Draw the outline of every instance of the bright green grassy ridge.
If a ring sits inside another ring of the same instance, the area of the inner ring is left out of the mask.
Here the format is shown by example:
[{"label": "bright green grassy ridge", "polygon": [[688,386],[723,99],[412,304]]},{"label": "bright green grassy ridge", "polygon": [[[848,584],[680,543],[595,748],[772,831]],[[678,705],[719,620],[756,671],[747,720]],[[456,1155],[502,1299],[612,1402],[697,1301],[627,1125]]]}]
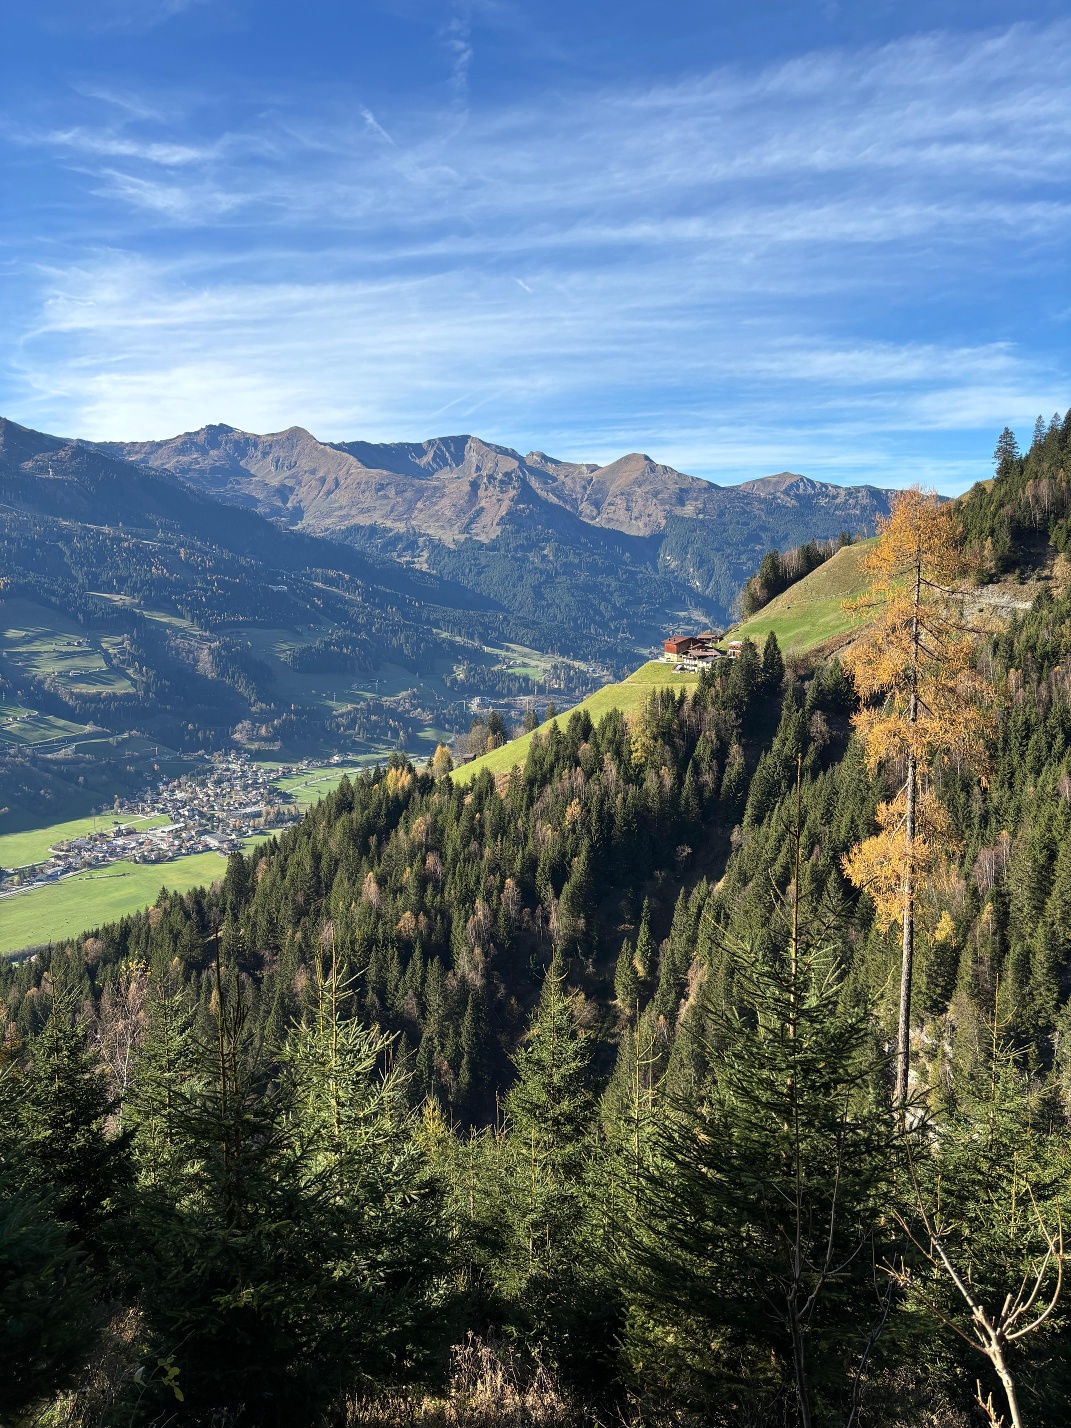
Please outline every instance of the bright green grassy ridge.
[{"label": "bright green grassy ridge", "polygon": [[856,622],[853,616],[842,609],[842,602],[867,590],[873,581],[864,568],[866,554],[874,543],[872,539],[842,548],[822,565],[773,600],[753,617],[731,631],[733,638],[750,638],[760,645],[772,629],[784,653],[802,653],[851,630]]},{"label": "bright green grassy ridge", "polygon": [[[698,681],[698,674],[686,671],[677,673],[671,665],[658,661],[651,661],[641,667],[621,683],[604,686],[567,713],[557,718],[562,726],[572,714],[580,710],[586,711],[595,725],[611,709],[618,708],[627,716],[640,708],[653,688],[694,687]],[[456,782],[467,783],[486,768],[494,774],[507,772],[516,765],[524,765],[533,735],[527,733],[461,767],[454,776]],[[546,721],[537,732],[545,733],[550,725]]]}]

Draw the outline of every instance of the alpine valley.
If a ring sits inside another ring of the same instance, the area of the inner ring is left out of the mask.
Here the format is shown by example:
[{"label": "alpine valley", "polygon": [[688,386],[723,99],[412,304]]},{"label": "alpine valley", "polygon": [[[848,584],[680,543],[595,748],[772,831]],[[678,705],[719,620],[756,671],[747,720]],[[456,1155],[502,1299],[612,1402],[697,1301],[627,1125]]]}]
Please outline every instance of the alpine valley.
[{"label": "alpine valley", "polygon": [[[93,443],[46,435],[0,419],[0,540],[3,558],[0,700],[8,712],[0,802],[9,810],[47,796],[57,811],[83,812],[104,793],[143,778],[146,747],[155,766],[170,753],[240,747],[254,754],[381,753],[428,744],[467,726],[473,699],[519,715],[536,697],[566,705],[635,667],[671,626],[724,625],[738,591],[769,549],[871,530],[889,507],[889,493],[865,486],[841,488],[787,473],[724,488],[631,453],[605,467],[516,452],[470,435],[392,444],[321,442],[299,427],[263,437],[216,425],[162,441]],[[85,809],[55,779],[80,779]]]}]

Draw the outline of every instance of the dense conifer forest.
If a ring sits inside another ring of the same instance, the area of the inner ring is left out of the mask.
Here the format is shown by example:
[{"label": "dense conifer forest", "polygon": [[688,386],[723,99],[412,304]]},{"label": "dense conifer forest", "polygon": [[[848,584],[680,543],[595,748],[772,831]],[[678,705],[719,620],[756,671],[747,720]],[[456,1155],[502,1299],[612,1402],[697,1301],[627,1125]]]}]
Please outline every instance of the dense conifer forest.
[{"label": "dense conifer forest", "polygon": [[[525,767],[465,784],[394,757],[386,767],[342,784],[291,831],[231,860],[223,880],[0,970],[5,1025],[0,1115],[0,1420],[53,1425],[547,1424],[886,1425],[1065,1424],[1071,1388],[1071,1327],[1063,1273],[1071,1162],[1071,591],[1058,562],[1033,606],[996,632],[972,633],[970,679],[988,690],[982,755],[935,752],[919,768],[930,859],[914,890],[907,1095],[895,1096],[902,929],[852,861],[896,799],[902,759],[872,760],[849,658],[786,662],[774,638],[706,671],[694,692],[655,691],[639,717],[573,715],[534,740]],[[1068,510],[1071,420],[1041,425],[1028,455],[998,448],[998,475],[949,512],[991,577],[1060,549]]]}]

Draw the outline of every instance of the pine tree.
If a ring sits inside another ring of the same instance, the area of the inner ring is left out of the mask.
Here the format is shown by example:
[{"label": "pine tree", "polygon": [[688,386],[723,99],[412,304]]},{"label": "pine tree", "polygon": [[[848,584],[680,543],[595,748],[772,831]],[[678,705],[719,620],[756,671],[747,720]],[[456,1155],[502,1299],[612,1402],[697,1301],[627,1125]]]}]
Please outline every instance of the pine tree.
[{"label": "pine tree", "polygon": [[17,1102],[26,1190],[46,1203],[53,1217],[67,1227],[71,1245],[87,1252],[102,1270],[116,1244],[131,1176],[128,1134],[112,1136],[107,1128],[113,1108],[101,1069],[88,1049],[85,1032],[76,1022],[69,997],[57,991],[45,1026],[31,1044],[24,1086]]},{"label": "pine tree", "polygon": [[699,1095],[674,1099],[657,1115],[628,1260],[630,1310],[628,1349],[646,1379],[685,1407],[706,1413],[732,1403],[753,1415],[782,1414],[789,1403],[800,1426],[851,1409],[857,1371],[886,1309],[871,1291],[873,1261],[882,1257],[896,1141],[895,1123],[873,1098],[874,1066],[869,1016],[842,1007],[842,983],[833,954],[818,950],[772,968],[750,960],[741,997],[743,1007],[722,1028],[728,1051]]}]

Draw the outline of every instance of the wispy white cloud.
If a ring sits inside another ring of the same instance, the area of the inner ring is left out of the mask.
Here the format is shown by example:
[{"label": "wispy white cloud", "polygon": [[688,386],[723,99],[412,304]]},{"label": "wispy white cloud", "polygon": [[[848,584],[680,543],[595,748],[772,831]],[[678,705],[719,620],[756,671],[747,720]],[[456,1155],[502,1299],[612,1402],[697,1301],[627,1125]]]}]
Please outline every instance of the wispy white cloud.
[{"label": "wispy white cloud", "polygon": [[727,69],[685,82],[624,91],[547,94],[493,112],[463,103],[473,46],[469,11],[455,6],[442,31],[454,97],[445,111],[375,113],[359,102],[322,109],[280,98],[248,123],[212,126],[212,105],[114,102],[103,125],[90,116],[8,135],[75,174],[88,191],[77,252],[53,243],[47,268],[35,250],[23,256],[23,301],[8,320],[9,382],[18,415],[97,437],[155,435],[217,419],[261,430],[301,421],[325,437],[431,435],[438,420],[477,420],[491,438],[598,460],[635,446],[714,477],[745,477],[783,465],[863,479],[913,479],[920,467],[946,487],[981,473],[933,434],[983,431],[1067,404],[1070,375],[1059,339],[1026,341],[1016,324],[986,318],[1017,266],[1030,262],[1041,276],[1066,271],[1071,222],[1064,177],[1071,162],[1071,24],[972,36],[931,35],[872,50],[815,54],[751,73]]}]

